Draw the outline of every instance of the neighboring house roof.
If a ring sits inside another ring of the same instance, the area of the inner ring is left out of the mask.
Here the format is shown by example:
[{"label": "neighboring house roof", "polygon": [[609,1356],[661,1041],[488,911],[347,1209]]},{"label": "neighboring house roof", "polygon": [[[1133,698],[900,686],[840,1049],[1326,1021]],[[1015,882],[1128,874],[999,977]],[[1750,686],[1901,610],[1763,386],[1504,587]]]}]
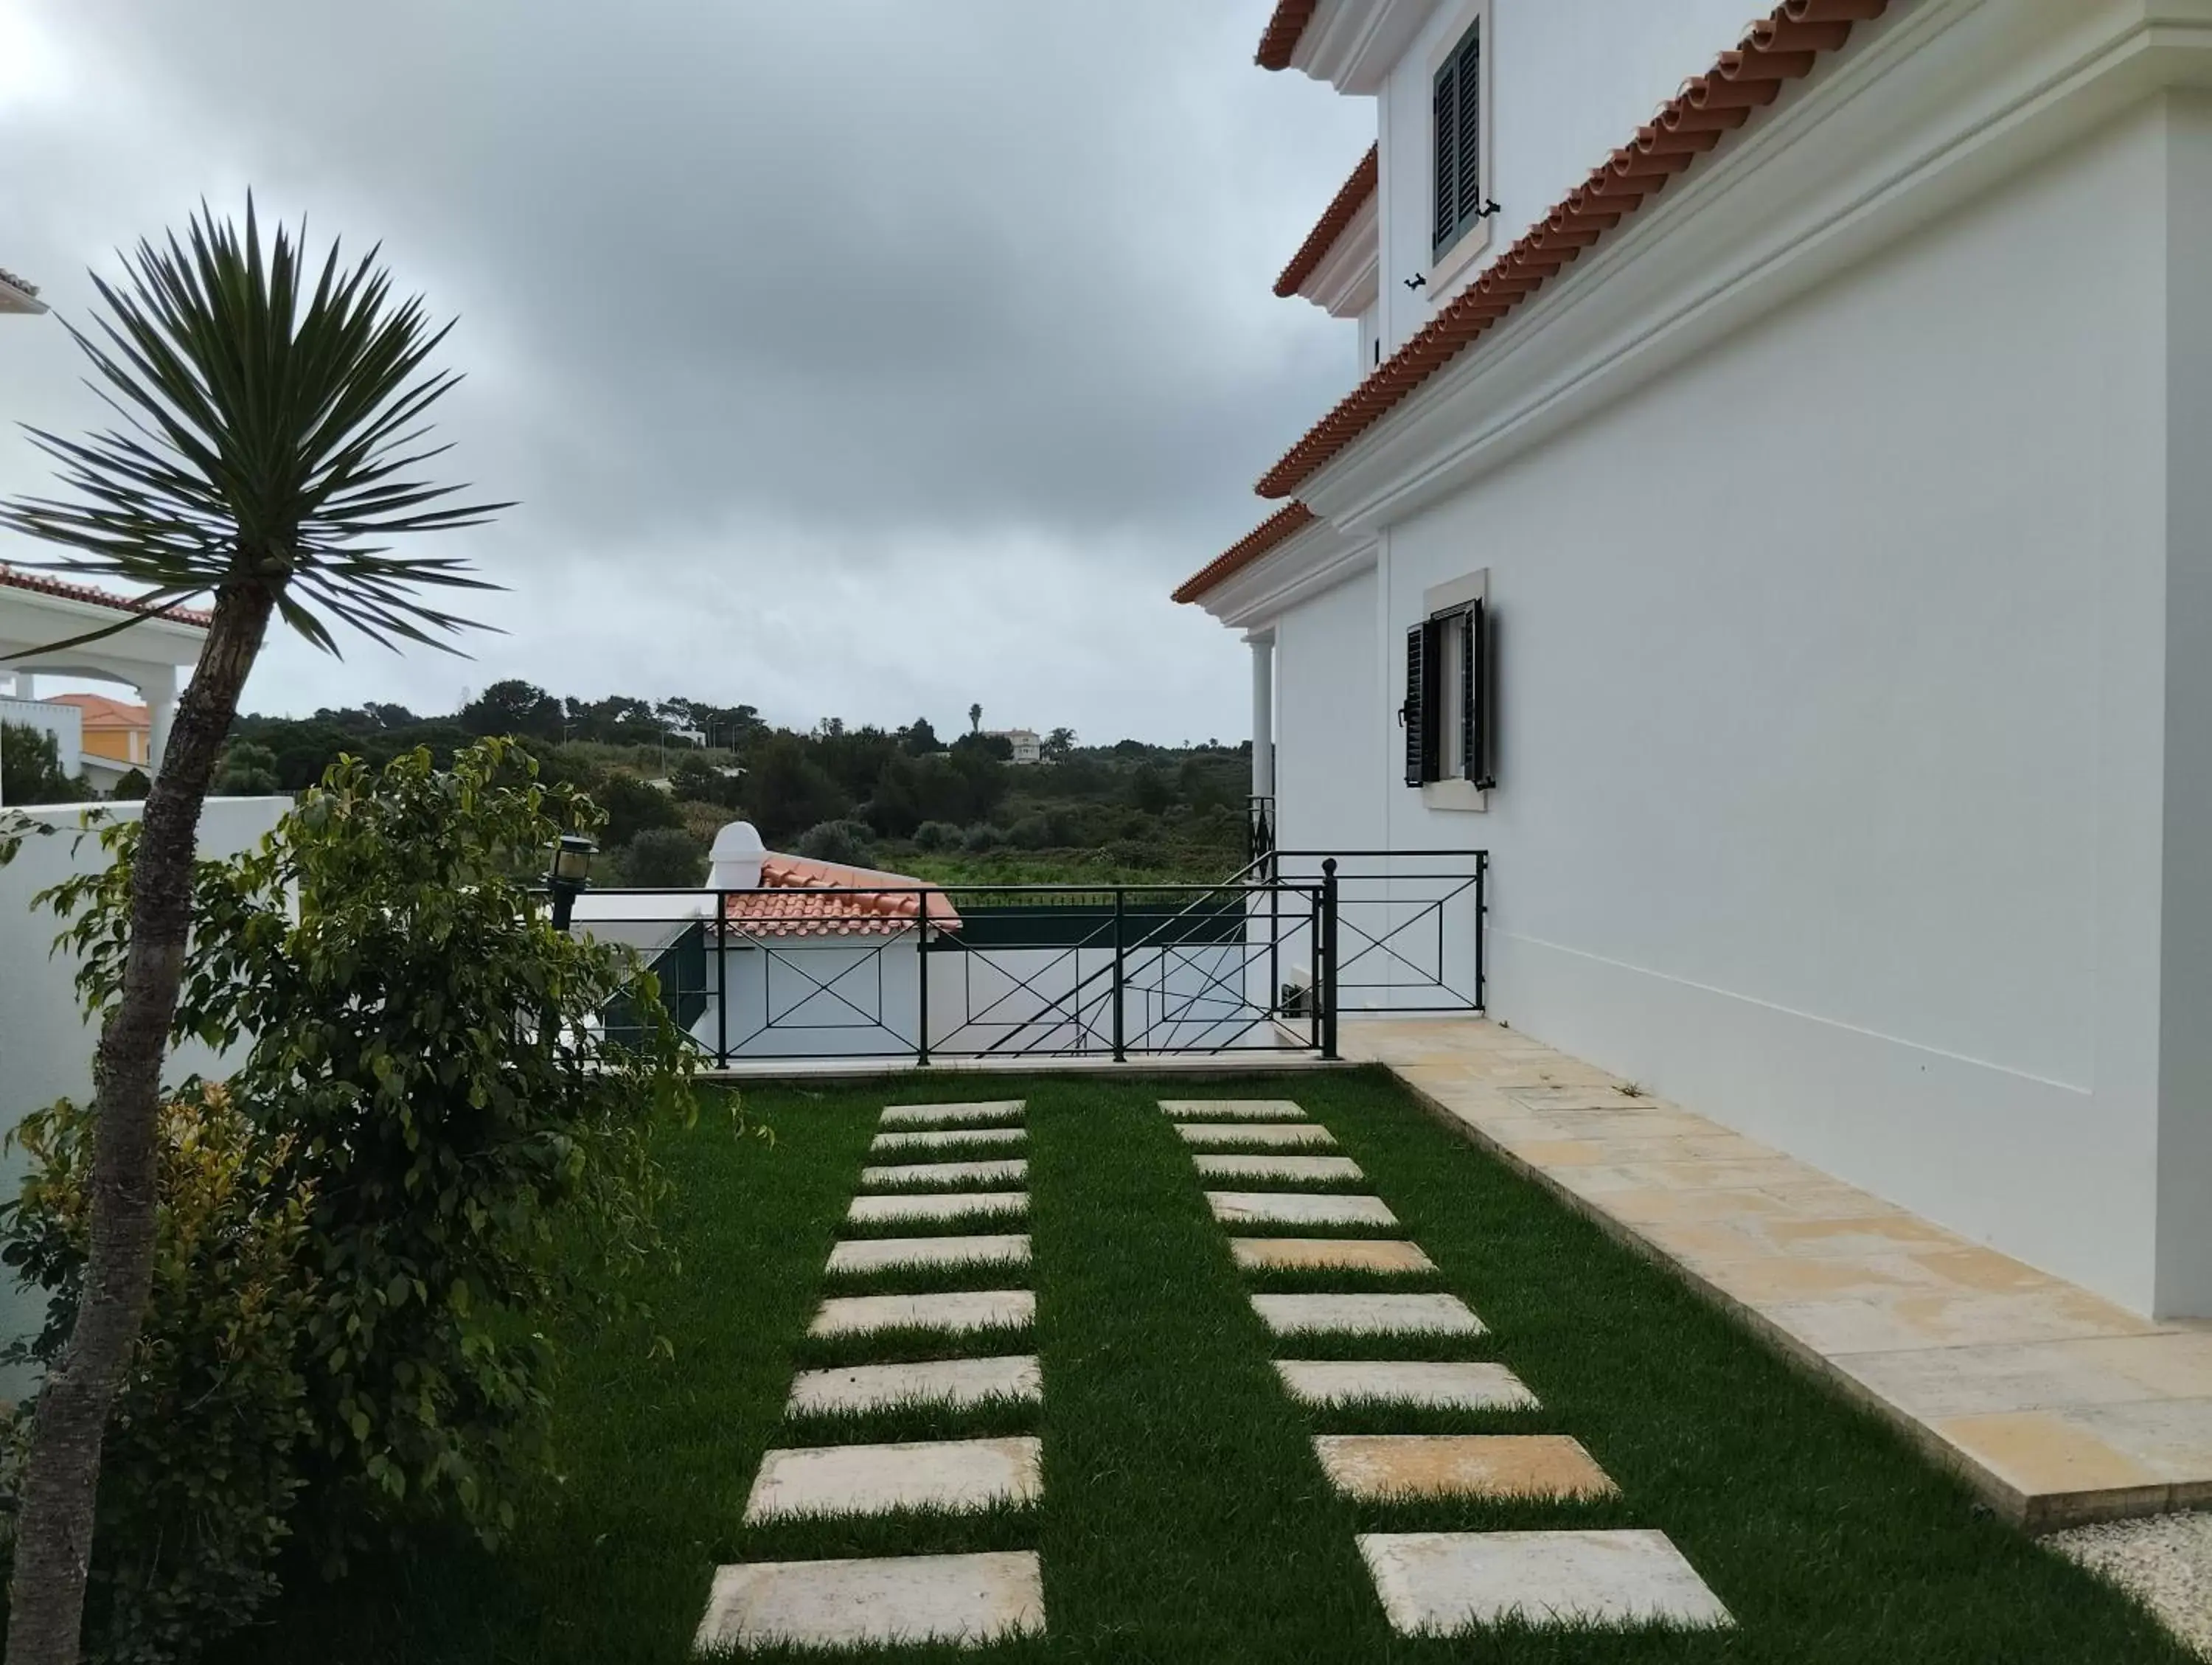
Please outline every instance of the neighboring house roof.
[{"label": "neighboring house roof", "polygon": [[913,878],[770,852],[763,857],[760,890],[730,893],[726,901],[726,921],[749,934],[779,937],[892,936],[912,929],[926,901],[929,921],[941,930],[957,930],[962,921],[942,891],[932,889],[925,894],[882,894],[869,886],[915,887],[925,882]]},{"label": "neighboring house roof", "polygon": [[150,729],[150,714],[148,707],[94,694],[75,693],[50,696],[42,703],[72,706],[82,713],[82,726],[85,732],[144,730]]},{"label": "neighboring house roof", "polygon": [[1316,518],[1303,502],[1294,501],[1275,513],[1172,592],[1172,599],[1178,604],[1193,602],[1314,522]]},{"label": "neighboring house roof", "polygon": [[[154,614],[157,610],[143,601],[88,585],[80,584],[0,565],[0,586],[125,611]],[[165,620],[204,629],[212,623],[212,615],[204,611],[179,608],[161,614]]]},{"label": "neighboring house roof", "polygon": [[1259,66],[1273,71],[1287,67],[1302,33],[1317,8],[1318,0],[1278,0],[1263,33],[1255,58]]},{"label": "neighboring house roof", "polygon": [[[1844,48],[1854,22],[1878,18],[1891,0],[1786,0],[1753,24],[1736,49],[1721,53],[1711,70],[1691,80],[1657,114],[1374,371],[1262,477],[1256,489],[1264,497],[1285,498],[1585,250],[1601,241],[1648,198],[1778,97],[1785,82],[1808,76],[1821,58]],[[1268,41],[1297,13],[1284,58],[1313,8],[1283,0],[1269,26]]]},{"label": "neighboring house roof", "polygon": [[1322,263],[1335,242],[1369,197],[1375,194],[1379,182],[1379,144],[1370,148],[1276,281],[1273,291],[1278,297],[1291,298]]}]

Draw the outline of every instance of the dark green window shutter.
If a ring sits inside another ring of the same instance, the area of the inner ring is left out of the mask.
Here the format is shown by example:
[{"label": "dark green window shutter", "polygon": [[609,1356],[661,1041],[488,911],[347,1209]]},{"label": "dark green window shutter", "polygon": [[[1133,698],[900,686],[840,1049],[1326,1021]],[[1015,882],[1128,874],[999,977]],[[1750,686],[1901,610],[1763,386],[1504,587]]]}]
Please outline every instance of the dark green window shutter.
[{"label": "dark green window shutter", "polygon": [[1479,216],[1484,203],[1481,176],[1480,117],[1480,26],[1478,21],[1436,72],[1433,83],[1434,180],[1433,253],[1442,254]]},{"label": "dark green window shutter", "polygon": [[1408,630],[1407,641],[1407,665],[1406,701],[1400,715],[1406,732],[1406,784],[1416,787],[1437,779],[1441,774],[1442,660],[1442,620],[1430,620]]},{"label": "dark green window shutter", "polygon": [[1495,785],[1492,750],[1494,736],[1495,663],[1490,624],[1485,604],[1478,600],[1463,617],[1465,679],[1462,693],[1462,753],[1465,778],[1486,791]]}]

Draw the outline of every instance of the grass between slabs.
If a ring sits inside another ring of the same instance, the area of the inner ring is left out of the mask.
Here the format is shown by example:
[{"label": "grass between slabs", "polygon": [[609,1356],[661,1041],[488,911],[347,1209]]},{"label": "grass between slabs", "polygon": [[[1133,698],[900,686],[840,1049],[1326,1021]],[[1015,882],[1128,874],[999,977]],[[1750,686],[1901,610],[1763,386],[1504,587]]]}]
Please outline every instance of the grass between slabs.
[{"label": "grass between slabs", "polygon": [[[748,1092],[748,1110],[776,1129],[774,1148],[735,1140],[710,1117],[670,1145],[684,1191],[672,1223],[683,1260],[641,1288],[676,1355],[655,1358],[641,1333],[580,1334],[558,1401],[563,1472],[497,1553],[447,1540],[324,1589],[307,1578],[240,1659],[428,1665],[683,1662],[720,1561],[1032,1548],[1042,1552],[1049,1633],[983,1656],[1024,1662],[2171,1662],[2188,1657],[2130,1601],[1995,1520],[1884,1426],[1793,1369],[1729,1319],[1434,1122],[1389,1078],[1372,1073],[1197,1085],[994,1078],[988,1094],[1029,1098],[1030,1215],[854,1228],[843,1218],[884,1103],[981,1096],[972,1077]],[[1352,1540],[1356,1531],[1616,1526],[1664,1530],[1738,1619],[1727,1632],[1491,1632],[1462,1640],[1399,1638],[1388,1627]],[[1246,1235],[1405,1237],[1427,1249],[1436,1273],[1238,1273],[1184,1144],[1155,1106],[1161,1096],[1296,1097],[1401,1218],[1399,1231],[1249,1227]],[[763,1452],[773,1446],[1018,1434],[1042,1437],[1045,1496],[1034,1509],[744,1525],[741,1513]],[[1330,1492],[1308,1443],[1314,1431],[1565,1432],[1580,1439],[1622,1489],[1620,1498],[1579,1503],[1352,1504]],[[784,1421],[793,1373],[818,1366],[1036,1351],[1042,1358],[1044,1401]],[[1286,1395],[1270,1358],[1492,1358],[1510,1366],[1543,1401],[1536,1412],[1303,1409]],[[1254,1291],[1452,1291],[1491,1327],[1478,1337],[1272,1338],[1248,1305]],[[1036,1330],[808,1337],[807,1323],[823,1296],[1023,1288],[1038,1291]],[[908,1268],[829,1279],[823,1264],[840,1236],[919,1237],[966,1231],[1031,1233],[1034,1265]],[[902,1662],[977,1657],[954,1649],[872,1651]]]}]

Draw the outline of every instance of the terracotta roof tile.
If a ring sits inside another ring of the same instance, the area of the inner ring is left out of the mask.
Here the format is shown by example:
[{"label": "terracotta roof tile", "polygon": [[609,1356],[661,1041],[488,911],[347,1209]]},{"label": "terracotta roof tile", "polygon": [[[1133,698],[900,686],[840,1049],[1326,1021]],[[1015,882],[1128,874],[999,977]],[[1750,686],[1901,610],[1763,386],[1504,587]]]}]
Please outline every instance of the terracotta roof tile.
[{"label": "terracotta roof tile", "polygon": [[[155,610],[141,600],[102,589],[0,565],[0,586],[133,612],[151,612]],[[204,611],[179,608],[162,615],[166,619],[204,629],[212,623],[212,615]]]},{"label": "terracotta roof tile", "polygon": [[59,695],[46,699],[44,703],[71,705],[80,710],[85,732],[146,730],[150,727],[150,713],[146,706],[99,695],[81,693]]},{"label": "terracotta roof tile", "polygon": [[1315,522],[1316,517],[1301,502],[1294,501],[1267,519],[1175,591],[1170,598],[1176,603],[1192,602],[1240,570],[1255,562],[1290,538]]},{"label": "terracotta roof tile", "polygon": [[1287,68],[1300,36],[1317,7],[1318,0],[1279,0],[1263,32],[1255,58],[1259,66],[1273,71]]},{"label": "terracotta roof tile", "polygon": [[[1745,126],[1754,109],[1773,104],[1787,82],[1808,76],[1821,56],[1843,48],[1855,23],[1882,16],[1892,0],[1788,0],[1753,23],[1736,49],[1721,53],[1711,70],[1691,80],[1643,127],[1347,396],[1262,477],[1257,489],[1263,497],[1286,497],[1558,272],[1717,144],[1723,133]],[[1207,587],[1200,574],[1176,592],[1179,599],[1194,599]],[[1268,36],[1294,8],[1284,0]]]},{"label": "terracotta roof tile", "polygon": [[924,881],[840,864],[771,853],[763,860],[761,890],[728,894],[726,899],[726,920],[746,934],[769,937],[890,937],[912,929],[924,902],[929,921],[941,930],[957,930],[962,921],[943,891],[932,889],[925,894],[885,894],[875,888],[920,886]]},{"label": "terracotta roof tile", "polygon": [[1274,283],[1273,293],[1279,297],[1291,297],[1326,257],[1335,242],[1369,198],[1376,193],[1379,180],[1379,146],[1372,146],[1344,184]]}]

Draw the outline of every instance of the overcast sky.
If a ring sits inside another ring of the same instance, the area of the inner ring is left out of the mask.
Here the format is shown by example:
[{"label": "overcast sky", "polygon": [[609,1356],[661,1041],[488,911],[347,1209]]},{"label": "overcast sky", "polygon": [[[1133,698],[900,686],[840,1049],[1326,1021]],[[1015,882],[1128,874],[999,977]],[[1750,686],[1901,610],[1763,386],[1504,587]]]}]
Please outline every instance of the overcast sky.
[{"label": "overcast sky", "polygon": [[[359,245],[380,239],[399,283],[460,319],[447,355],[468,378],[442,410],[453,474],[518,505],[494,528],[450,538],[510,592],[474,604],[508,634],[477,639],[469,660],[353,644],[342,662],[276,640],[247,691],[250,708],[298,712],[379,698],[440,710],[494,678],[521,675],[562,694],[683,695],[756,704],[776,721],[963,722],[973,699],[993,726],[1073,726],[1087,739],[1242,738],[1249,728],[1245,651],[1231,634],[1165,592],[1267,513],[1250,483],[1351,380],[1348,329],[1268,284],[1372,136],[1369,106],[1250,64],[1267,0],[1127,0],[1112,7],[1021,0],[629,0],[617,7],[563,0],[8,0],[0,12],[0,264],[40,284],[58,311],[80,322],[117,246],[254,189],[264,207]],[[40,489],[46,469],[14,424],[77,429],[100,418],[52,319],[0,319],[0,492]]]}]

